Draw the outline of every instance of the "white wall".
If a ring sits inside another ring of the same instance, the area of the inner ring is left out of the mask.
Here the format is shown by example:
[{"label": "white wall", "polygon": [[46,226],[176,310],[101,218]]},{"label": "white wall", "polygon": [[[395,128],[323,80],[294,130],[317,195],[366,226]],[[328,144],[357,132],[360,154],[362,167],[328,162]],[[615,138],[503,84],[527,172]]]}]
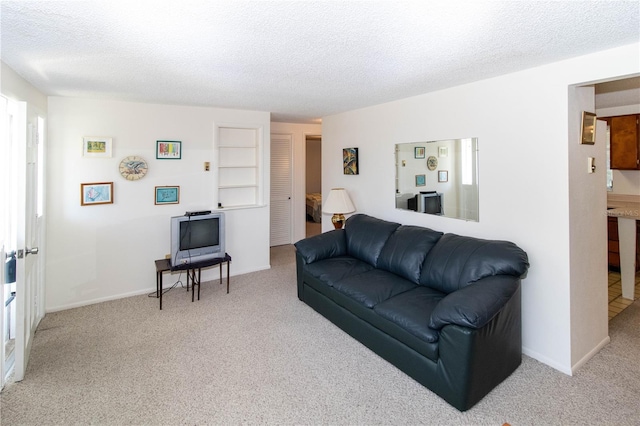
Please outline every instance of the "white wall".
[{"label": "white wall", "polygon": [[[608,267],[606,166],[606,130],[601,126],[604,122],[598,121],[596,128],[596,143],[592,145],[579,143],[581,139],[581,125],[570,125],[568,137],[569,159],[569,192],[570,196],[569,211],[570,266],[571,338],[571,364],[574,369],[579,367],[603,346],[609,342],[608,333]],[[583,111],[595,112],[595,87],[569,87],[568,108],[570,123],[581,123]],[[593,157],[596,168],[594,173],[589,173],[588,157]]]},{"label": "white wall", "polygon": [[[640,73],[640,45],[635,44],[445,90],[323,118],[323,195],[332,187],[346,187],[359,212],[402,223],[420,225],[443,231],[486,238],[512,240],[528,253],[531,267],[523,285],[523,352],[570,375],[576,364],[591,352],[591,348],[572,346],[573,333],[592,342],[604,341],[602,319],[576,313],[575,318],[584,318],[584,324],[571,323],[572,313],[591,308],[581,306],[581,300],[572,300],[572,270],[589,264],[607,262],[600,252],[585,254],[578,264],[571,264],[571,250],[581,245],[606,247],[606,238],[591,235],[589,227],[570,234],[570,205],[576,200],[592,197],[592,193],[577,181],[570,187],[570,160],[586,164],[585,152],[568,148],[578,143],[571,135],[580,125],[579,117],[569,114],[569,87],[575,84]],[[476,136],[479,140],[479,162],[480,222],[470,222],[394,209],[394,144],[422,140],[441,140]],[[360,175],[343,176],[341,148],[359,147]],[[588,288],[608,284],[595,277],[585,284]],[[580,181],[588,178],[577,168]],[[330,224],[323,222],[323,230],[330,230]]]},{"label": "white wall", "polygon": [[[270,115],[266,112],[51,97],[49,101],[49,147],[47,183],[48,195],[47,312],[148,292],[155,291],[155,273],[154,260],[163,258],[170,252],[170,216],[181,215],[190,210],[215,209],[215,200],[213,152],[214,124],[262,127],[264,141],[269,141]],[[226,240],[228,253],[232,256],[231,276],[269,268],[269,209],[268,205],[259,208],[226,210]],[[80,206],[80,184],[84,182],[114,182],[114,203],[106,205]],[[82,157],[82,136],[104,136],[113,138],[113,157],[105,159]],[[127,155],[140,155],[149,163],[149,173],[139,181],[127,181],[118,174],[118,163]],[[155,155],[156,140],[182,141],[182,160],[156,160]],[[180,185],[180,203],[173,205],[154,205],[154,186]],[[265,143],[265,159],[263,166],[265,179],[264,200],[269,200],[269,144]],[[164,286],[172,285],[179,275],[164,275]],[[213,279],[218,271],[204,270],[203,280]],[[212,171],[204,172],[204,161],[212,161]]]},{"label": "white wall", "polygon": [[14,100],[27,102],[29,107],[40,112],[42,116],[47,110],[47,97],[20,76],[3,62],[0,62],[1,66],[0,71],[1,93],[6,97]]},{"label": "white wall", "polygon": [[318,124],[309,124],[289,123],[271,122],[271,133],[291,134],[293,141],[293,195],[292,199],[293,205],[293,243],[305,238],[306,230],[306,197],[305,193],[306,181],[306,135],[313,135],[317,136],[322,134],[322,125]]}]

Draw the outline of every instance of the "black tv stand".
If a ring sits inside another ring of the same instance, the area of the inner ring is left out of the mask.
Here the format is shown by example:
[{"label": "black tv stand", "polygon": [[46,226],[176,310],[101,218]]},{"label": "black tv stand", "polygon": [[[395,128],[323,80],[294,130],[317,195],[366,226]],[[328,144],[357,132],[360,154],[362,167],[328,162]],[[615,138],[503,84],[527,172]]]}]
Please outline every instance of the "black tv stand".
[{"label": "black tv stand", "polygon": [[[227,263],[227,277],[226,281],[227,287],[227,295],[229,292],[229,284],[231,256],[226,252],[224,257],[210,259],[202,261],[172,266],[170,259],[163,259],[155,260],[156,272],[156,298],[159,298],[160,310],[162,310],[162,301],[163,289],[162,276],[163,272],[172,271],[170,272],[186,270],[187,274],[187,292],[189,289],[189,283],[191,280],[192,302],[194,301],[195,287],[198,286],[198,300],[200,300],[200,287],[201,269],[207,267],[219,265],[220,277],[220,284],[222,284],[222,264]],[[197,269],[197,278],[196,276]]]}]

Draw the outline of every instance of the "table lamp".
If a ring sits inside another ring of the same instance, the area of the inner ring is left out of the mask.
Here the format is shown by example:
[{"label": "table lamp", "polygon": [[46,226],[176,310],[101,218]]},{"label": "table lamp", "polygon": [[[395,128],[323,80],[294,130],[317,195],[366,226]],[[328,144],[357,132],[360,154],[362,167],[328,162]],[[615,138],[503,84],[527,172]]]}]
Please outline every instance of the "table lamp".
[{"label": "table lamp", "polygon": [[326,213],[333,214],[332,221],[335,229],[341,229],[345,221],[344,213],[351,213],[355,211],[355,208],[347,192],[344,188],[332,188],[323,206],[323,212]]}]

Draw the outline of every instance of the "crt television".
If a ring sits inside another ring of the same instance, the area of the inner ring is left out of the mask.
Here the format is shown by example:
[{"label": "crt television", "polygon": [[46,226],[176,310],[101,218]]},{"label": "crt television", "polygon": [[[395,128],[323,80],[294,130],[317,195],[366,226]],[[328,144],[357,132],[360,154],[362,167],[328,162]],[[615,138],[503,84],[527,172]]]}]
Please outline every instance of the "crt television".
[{"label": "crt television", "polygon": [[173,266],[189,264],[201,261],[224,257],[225,255],[225,217],[223,212],[214,212],[206,214],[171,217],[171,262]]},{"label": "crt television", "polygon": [[443,194],[435,191],[428,191],[426,192],[422,192],[417,195],[417,211],[419,212],[438,215],[443,215]]}]

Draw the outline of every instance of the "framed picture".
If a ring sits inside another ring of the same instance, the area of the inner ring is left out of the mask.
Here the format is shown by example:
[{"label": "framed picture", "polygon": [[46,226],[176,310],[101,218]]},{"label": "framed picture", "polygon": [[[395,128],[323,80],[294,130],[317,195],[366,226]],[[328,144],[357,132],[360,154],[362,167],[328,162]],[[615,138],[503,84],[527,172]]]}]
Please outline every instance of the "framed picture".
[{"label": "framed picture", "polygon": [[415,175],[415,185],[418,186],[425,186],[426,184],[426,178],[424,174],[419,174],[421,175]]},{"label": "framed picture", "polygon": [[81,183],[80,188],[81,202],[81,206],[103,204],[109,204],[113,203],[113,182],[101,182],[99,183]]},{"label": "framed picture", "polygon": [[83,157],[94,158],[108,158],[112,156],[112,138],[98,137],[88,137],[83,137]]},{"label": "framed picture", "polygon": [[155,186],[155,205],[170,204],[179,204],[179,186]]},{"label": "framed picture", "polygon": [[438,146],[438,157],[447,157],[448,155],[448,147],[444,146],[440,146],[439,148]]},{"label": "framed picture", "polygon": [[417,159],[424,159],[425,157],[425,147],[415,147],[414,150],[414,158]]},{"label": "framed picture", "polygon": [[444,170],[439,170],[438,173],[438,182],[448,182],[448,171]]},{"label": "framed picture", "polygon": [[162,141],[160,140],[156,142],[156,159],[181,159],[181,141]]},{"label": "framed picture", "polygon": [[343,170],[345,175],[359,175],[358,156],[358,148],[344,148],[343,151]]},{"label": "framed picture", "polygon": [[581,139],[581,144],[595,144],[595,134],[596,118],[596,114],[594,114],[589,112],[583,111],[582,116]]}]

